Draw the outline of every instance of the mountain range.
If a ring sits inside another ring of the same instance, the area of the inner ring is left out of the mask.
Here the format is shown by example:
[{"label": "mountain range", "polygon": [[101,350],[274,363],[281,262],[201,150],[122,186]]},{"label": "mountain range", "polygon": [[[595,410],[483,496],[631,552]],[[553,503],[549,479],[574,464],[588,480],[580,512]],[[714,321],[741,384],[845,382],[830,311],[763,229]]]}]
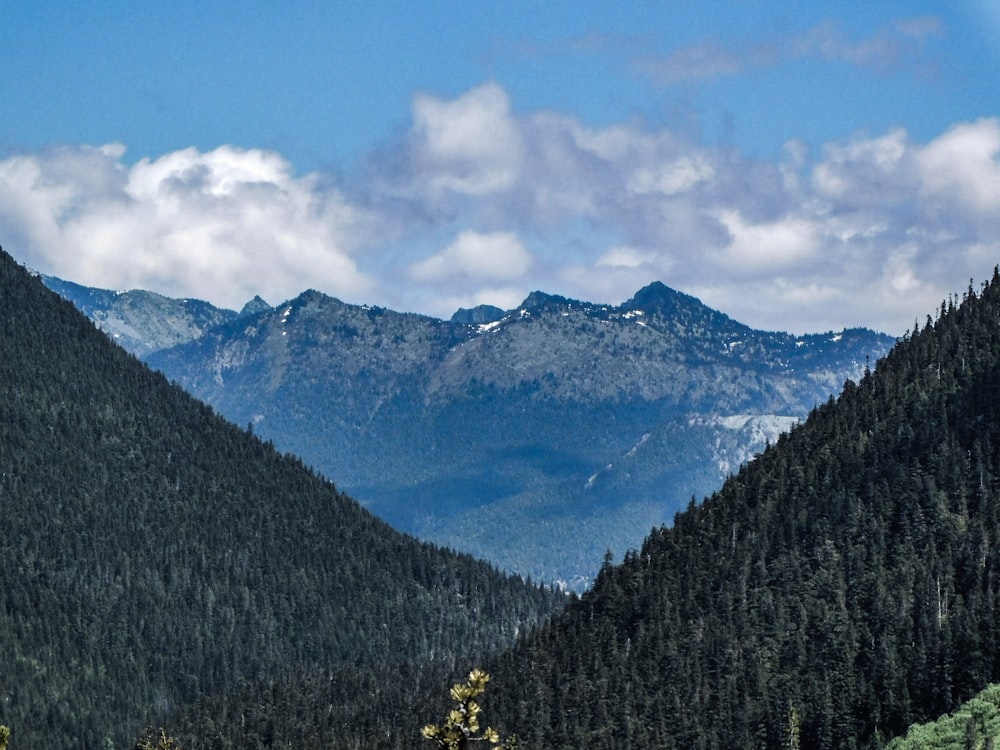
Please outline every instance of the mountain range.
[{"label": "mountain range", "polygon": [[89,289],[47,277],[46,284],[68,298],[116,340],[223,415],[302,458],[395,527],[433,542],[472,553],[511,571],[581,589],[590,581],[606,551],[620,554],[683,507],[719,487],[726,476],[884,355],[895,339],[863,328],[803,336],[754,330],[657,281],[621,305],[588,303],[534,291],[517,309],[479,308],[459,311],[450,321],[340,301],[312,290],[273,308],[256,299],[239,313],[219,311],[200,301],[167,299],[147,292],[118,293]]},{"label": "mountain range", "polygon": [[[0,252],[0,606],[0,724],[12,726],[11,747],[114,747],[145,723],[162,722],[186,750],[281,747],[401,750],[419,745],[420,726],[437,720],[449,706],[447,686],[480,665],[492,675],[479,718],[527,748],[880,748],[912,727],[967,706],[961,747],[987,746],[996,726],[983,689],[1000,678],[1000,267],[989,282],[947,301],[880,360],[727,478],[719,490],[678,512],[617,561],[609,554],[586,593],[564,596],[392,530],[295,457],[228,422],[103,337],[75,310]],[[908,735],[917,748],[954,730],[945,726]]]},{"label": "mountain range", "polygon": [[[548,750],[560,748],[677,750],[747,748],[851,748],[879,750],[914,727],[902,747],[989,748],[997,726],[984,688],[1000,681],[1000,268],[988,283],[942,305],[938,316],[907,334],[877,366],[822,405],[733,475],[714,494],[676,514],[672,524],[655,529],[619,562],[607,558],[591,588],[538,628],[522,635],[512,648],[461,668],[435,688],[441,704],[427,706],[428,682],[387,677],[350,697],[329,688],[322,679],[294,679],[274,685],[256,683],[202,702],[171,724],[185,749],[265,747],[284,743],[303,750],[338,747],[401,749],[419,746],[419,727],[447,715],[447,684],[463,681],[473,665],[492,675],[478,718],[506,737],[516,733],[520,747]],[[957,713],[961,736],[954,738],[953,723],[936,729],[917,726],[954,711],[967,702],[967,714]],[[207,727],[222,728],[221,739],[205,740]]]}]

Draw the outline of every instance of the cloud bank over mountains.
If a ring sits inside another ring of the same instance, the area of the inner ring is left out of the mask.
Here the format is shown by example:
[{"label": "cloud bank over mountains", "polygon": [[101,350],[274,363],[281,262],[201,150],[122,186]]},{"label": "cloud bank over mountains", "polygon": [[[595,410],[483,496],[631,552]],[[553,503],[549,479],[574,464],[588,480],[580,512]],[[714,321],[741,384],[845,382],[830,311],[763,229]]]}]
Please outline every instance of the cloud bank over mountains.
[{"label": "cloud bank over mountains", "polygon": [[[730,145],[708,146],[674,130],[635,120],[598,128],[552,110],[517,112],[506,89],[490,81],[451,99],[419,93],[407,128],[373,152],[350,175],[299,174],[279,152],[223,146],[207,152],[191,148],[130,162],[125,145],[69,146],[0,159],[0,242],[26,265],[79,283],[112,288],[146,288],[173,296],[191,296],[236,309],[257,293],[275,304],[311,287],[347,300],[448,317],[457,307],[486,303],[510,308],[535,289],[615,304],[656,278],[756,327],[801,332],[865,325],[900,334],[947,297],[988,276],[1000,257],[1000,118],[960,122],[929,140],[917,142],[904,129],[859,134],[814,148],[793,139],[775,162],[749,158]],[[824,49],[818,35],[809,50]]]}]

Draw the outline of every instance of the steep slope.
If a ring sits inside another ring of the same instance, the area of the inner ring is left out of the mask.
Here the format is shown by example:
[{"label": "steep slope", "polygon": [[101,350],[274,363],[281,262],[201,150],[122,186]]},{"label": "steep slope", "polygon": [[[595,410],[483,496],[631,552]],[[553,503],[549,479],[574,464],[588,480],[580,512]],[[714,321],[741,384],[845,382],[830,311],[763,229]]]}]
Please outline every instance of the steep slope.
[{"label": "steep slope", "polygon": [[271,310],[209,331],[197,341],[149,356],[149,363],[239,424],[246,425],[339,480],[342,487],[396,527],[441,544],[469,551],[537,579],[587,583],[608,548],[621,551],[668,518],[692,496],[703,497],[744,461],[887,351],[893,339],[864,330],[801,337],[753,330],[657,282],[619,307],[587,303],[535,292],[520,307],[497,318],[497,310],[461,313],[451,321],[343,303],[312,290]]},{"label": "steep slope", "polygon": [[563,615],[493,665],[496,712],[533,747],[729,748],[786,746],[793,727],[804,747],[877,747],[912,723],[939,717],[1000,676],[1000,272],[977,294],[971,288],[960,304],[943,305],[939,318],[898,345],[873,372],[845,390],[726,483],[716,495],[676,516],[673,526],[655,532],[619,566],[605,564],[593,589]]},{"label": "steep slope", "polygon": [[560,595],[500,574],[487,565],[397,533],[299,462],[233,426],[101,335],[82,315],[0,251],[0,616],[0,723],[11,726],[16,747],[54,749],[123,746],[147,723],[176,706],[248,680],[330,669],[387,667],[412,660],[431,660],[444,665],[511,643],[515,635],[561,604]]}]

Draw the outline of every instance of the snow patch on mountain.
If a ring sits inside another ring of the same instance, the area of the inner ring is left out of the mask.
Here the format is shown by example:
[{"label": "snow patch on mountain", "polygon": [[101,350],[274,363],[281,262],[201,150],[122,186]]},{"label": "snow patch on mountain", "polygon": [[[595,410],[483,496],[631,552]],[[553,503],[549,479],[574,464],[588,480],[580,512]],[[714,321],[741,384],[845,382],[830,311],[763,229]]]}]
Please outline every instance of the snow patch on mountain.
[{"label": "snow patch on mountain", "polygon": [[720,428],[724,431],[717,435],[713,452],[713,459],[723,477],[733,473],[772,443],[776,442],[780,435],[790,430],[801,421],[800,417],[770,414],[759,415],[743,414],[734,415],[697,415],[689,418],[689,425]]}]

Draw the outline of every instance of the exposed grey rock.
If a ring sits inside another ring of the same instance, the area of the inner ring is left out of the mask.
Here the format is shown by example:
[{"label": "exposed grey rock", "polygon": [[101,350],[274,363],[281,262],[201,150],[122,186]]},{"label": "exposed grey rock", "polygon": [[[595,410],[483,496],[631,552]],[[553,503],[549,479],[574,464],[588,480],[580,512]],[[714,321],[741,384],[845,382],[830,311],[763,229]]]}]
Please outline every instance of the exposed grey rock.
[{"label": "exposed grey rock", "polygon": [[140,357],[196,339],[209,329],[238,317],[234,311],[218,308],[202,300],[169,298],[155,293],[141,290],[117,291],[90,288],[48,276],[40,276],[46,286],[72,302],[111,338],[124,348]]},{"label": "exposed grey rock", "polygon": [[272,309],[271,306],[258,295],[257,294],[254,298],[246,303],[239,313],[239,317],[244,317],[266,311]]},{"label": "exposed grey rock", "polygon": [[500,308],[489,305],[480,305],[473,308],[459,308],[452,316],[450,322],[467,325],[474,325],[494,322],[500,319],[505,315],[505,311]]}]

